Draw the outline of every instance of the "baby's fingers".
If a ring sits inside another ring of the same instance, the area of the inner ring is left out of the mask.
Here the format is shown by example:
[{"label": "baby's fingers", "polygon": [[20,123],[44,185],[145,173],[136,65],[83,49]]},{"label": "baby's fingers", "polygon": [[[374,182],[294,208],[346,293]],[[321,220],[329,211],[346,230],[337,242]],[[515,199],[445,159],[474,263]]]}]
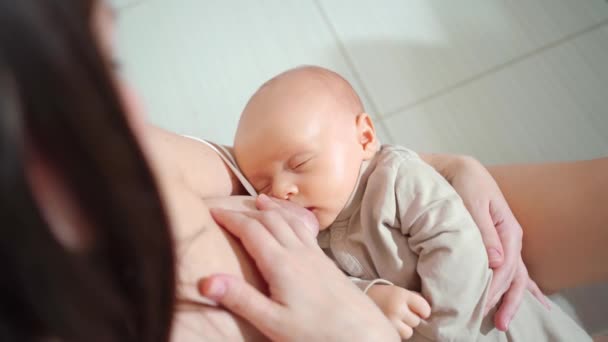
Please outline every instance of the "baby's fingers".
[{"label": "baby's fingers", "polygon": [[430,316],[431,312],[431,308],[429,303],[419,294],[412,292],[412,295],[408,299],[408,305],[411,311],[415,313],[420,317],[426,319]]},{"label": "baby's fingers", "polygon": [[407,311],[403,314],[402,321],[404,323],[413,329],[417,327],[420,323],[421,322],[421,318],[415,313],[409,310],[405,310]]},{"label": "baby's fingers", "polygon": [[391,321],[393,325],[396,329],[400,336],[402,340],[409,339],[413,334],[413,328],[412,328],[403,322],[397,319],[392,319]]}]

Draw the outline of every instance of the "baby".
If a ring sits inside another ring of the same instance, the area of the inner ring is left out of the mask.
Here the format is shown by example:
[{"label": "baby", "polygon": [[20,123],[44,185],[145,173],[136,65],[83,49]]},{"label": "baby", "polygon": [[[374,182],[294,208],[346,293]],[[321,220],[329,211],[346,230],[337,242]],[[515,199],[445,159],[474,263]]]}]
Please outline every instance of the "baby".
[{"label": "baby", "polygon": [[549,311],[528,292],[506,333],[493,327],[491,314],[484,318],[483,311],[492,275],[479,231],[458,195],[445,180],[413,152],[400,146],[379,145],[371,118],[365,113],[359,97],[347,81],[334,72],[318,67],[300,67],[280,74],[261,86],[247,104],[240,119],[234,143],[234,154],[240,169],[258,192],[295,202],[313,212],[320,223],[319,244],[343,271],[379,306],[404,339],[450,341],[587,341],[591,338],[556,306]]}]

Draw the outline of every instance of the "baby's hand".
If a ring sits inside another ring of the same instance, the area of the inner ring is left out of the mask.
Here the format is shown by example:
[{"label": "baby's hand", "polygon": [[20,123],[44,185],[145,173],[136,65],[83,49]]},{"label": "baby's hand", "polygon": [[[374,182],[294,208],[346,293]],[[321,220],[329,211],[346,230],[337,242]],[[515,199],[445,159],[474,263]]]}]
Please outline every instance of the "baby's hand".
[{"label": "baby's hand", "polygon": [[430,304],[418,293],[395,286],[378,284],[373,286],[367,291],[367,295],[372,299],[383,312],[397,330],[402,339],[409,339],[413,334],[413,329],[419,325],[421,320],[429,317],[431,312]]}]

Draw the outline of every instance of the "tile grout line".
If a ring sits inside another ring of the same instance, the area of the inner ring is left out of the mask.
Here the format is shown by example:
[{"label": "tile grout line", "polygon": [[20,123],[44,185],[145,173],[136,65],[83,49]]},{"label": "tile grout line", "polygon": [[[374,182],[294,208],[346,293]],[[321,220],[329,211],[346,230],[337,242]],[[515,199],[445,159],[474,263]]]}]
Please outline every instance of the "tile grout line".
[{"label": "tile grout line", "polygon": [[313,0],[313,1],[323,20],[330,31],[337,45],[340,52],[348,67],[351,71],[355,80],[360,86],[364,96],[369,102],[371,109],[375,114],[374,115],[378,120],[376,121],[378,126],[382,128],[390,143],[394,142],[392,135],[384,120],[385,117],[379,114],[379,109],[375,102],[372,98],[370,93],[364,83],[360,74],[356,68],[353,61],[346,48],[339,36],[336,29],[332,24],[328,15],[321,4],[319,0]]},{"label": "tile grout line", "polygon": [[133,2],[122,6],[116,8],[118,12],[127,11],[142,5],[144,0],[137,0]]},{"label": "tile grout line", "polygon": [[504,63],[494,66],[475,75],[438,90],[422,98],[408,104],[387,112],[381,117],[384,119],[391,117],[417,106],[449,93],[469,84],[484,78],[489,75],[508,68],[536,55],[552,49],[580,36],[604,27],[604,26],[608,25],[608,19],[605,19],[599,22],[579,31],[570,34],[540,47],[522,55],[514,58]]}]

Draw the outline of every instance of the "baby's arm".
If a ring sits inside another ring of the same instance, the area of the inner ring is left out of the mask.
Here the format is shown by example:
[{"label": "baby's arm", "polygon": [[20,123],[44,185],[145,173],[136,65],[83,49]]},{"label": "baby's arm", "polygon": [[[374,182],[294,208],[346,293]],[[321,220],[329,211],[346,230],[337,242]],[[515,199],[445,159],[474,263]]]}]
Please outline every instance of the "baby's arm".
[{"label": "baby's arm", "polygon": [[417,271],[421,279],[421,291],[423,296],[431,305],[432,310],[430,318],[419,326],[417,332],[428,339],[446,341],[473,341],[478,333],[483,316],[483,310],[491,277],[486,254],[479,231],[458,195],[444,179],[429,166],[417,158],[412,157],[404,160],[399,166],[396,185],[397,204],[402,233],[408,237],[409,246],[418,256]]}]

